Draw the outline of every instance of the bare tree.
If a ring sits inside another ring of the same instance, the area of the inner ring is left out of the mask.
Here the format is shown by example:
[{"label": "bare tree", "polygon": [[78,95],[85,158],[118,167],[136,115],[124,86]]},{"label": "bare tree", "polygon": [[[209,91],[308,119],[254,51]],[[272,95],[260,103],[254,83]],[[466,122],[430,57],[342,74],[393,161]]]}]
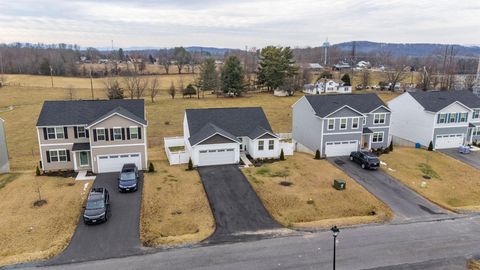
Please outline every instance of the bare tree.
[{"label": "bare tree", "polygon": [[390,61],[389,66],[386,72],[385,71],[387,81],[389,85],[389,86],[388,90],[393,91],[395,90],[395,86],[402,81],[407,77],[407,72],[410,71],[410,67],[406,64],[406,59],[404,58],[395,58],[391,57],[389,63]]},{"label": "bare tree", "polygon": [[417,84],[418,88],[419,88],[424,91],[428,90],[431,86],[431,81],[430,72],[429,72],[427,67],[425,66],[424,66],[421,72],[421,75],[419,79]]},{"label": "bare tree", "polygon": [[131,99],[135,98],[139,99],[144,96],[145,90],[147,89],[148,85],[148,80],[143,78],[142,78],[136,74],[124,78],[124,80],[127,92]]},{"label": "bare tree", "polygon": [[0,88],[7,85],[7,83],[8,77],[6,75],[0,74]]},{"label": "bare tree", "polygon": [[171,85],[169,89],[169,94],[172,98],[173,100],[175,97],[176,93],[176,89],[173,82],[171,82]]},{"label": "bare tree", "polygon": [[109,77],[104,83],[104,89],[106,94],[109,99],[123,99],[124,95],[123,90],[117,78],[118,77]]},{"label": "bare tree", "polygon": [[70,84],[67,88],[67,95],[69,100],[73,100],[75,96],[75,90],[73,86],[71,85]]},{"label": "bare tree", "polygon": [[160,87],[160,83],[158,79],[159,78],[155,78],[151,80],[149,84],[149,94],[153,104],[154,101],[155,103],[155,98],[159,93]]},{"label": "bare tree", "polygon": [[363,71],[362,69],[361,78],[363,89],[364,89],[369,85],[370,81],[370,71],[368,69],[364,69]]},{"label": "bare tree", "polygon": [[473,91],[473,90],[475,86],[476,80],[476,76],[474,75],[465,75],[463,79],[463,88],[466,90]]}]

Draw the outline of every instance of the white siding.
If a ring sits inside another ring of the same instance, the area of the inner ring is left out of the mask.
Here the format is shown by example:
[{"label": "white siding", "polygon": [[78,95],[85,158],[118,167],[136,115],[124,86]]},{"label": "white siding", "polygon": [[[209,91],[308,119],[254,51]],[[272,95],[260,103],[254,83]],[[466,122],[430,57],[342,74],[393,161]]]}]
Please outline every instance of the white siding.
[{"label": "white siding", "polygon": [[[250,140],[249,147],[249,153],[254,159],[261,158],[259,159],[266,158],[279,158],[281,149],[280,146],[279,139],[275,138],[271,138],[267,139],[264,139]],[[258,150],[258,143],[260,140],[264,141],[264,150]],[[270,140],[274,140],[274,147],[273,151],[268,149],[269,142]]]},{"label": "white siding", "polygon": [[192,147],[191,156],[192,162],[194,166],[198,166],[199,162],[199,151],[205,150],[226,149],[232,149],[233,147],[235,154],[235,158],[234,163],[239,163],[240,157],[240,144],[238,143],[224,143],[220,144],[202,144]]}]

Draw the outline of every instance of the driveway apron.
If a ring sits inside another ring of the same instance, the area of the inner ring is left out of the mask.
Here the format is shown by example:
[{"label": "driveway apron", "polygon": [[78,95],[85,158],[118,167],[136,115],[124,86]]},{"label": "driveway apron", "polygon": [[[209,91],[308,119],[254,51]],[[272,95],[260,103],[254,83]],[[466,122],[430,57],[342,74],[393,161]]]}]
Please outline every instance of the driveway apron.
[{"label": "driveway apron", "polygon": [[469,154],[465,154],[459,153],[457,149],[453,149],[447,149],[437,150],[451,157],[460,161],[476,168],[476,169],[480,169],[480,151],[473,151]]}]

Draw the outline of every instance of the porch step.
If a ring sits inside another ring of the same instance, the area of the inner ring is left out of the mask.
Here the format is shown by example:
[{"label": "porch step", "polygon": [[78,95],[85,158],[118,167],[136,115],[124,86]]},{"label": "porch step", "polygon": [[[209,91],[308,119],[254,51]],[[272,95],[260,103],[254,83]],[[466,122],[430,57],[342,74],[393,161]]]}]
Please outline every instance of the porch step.
[{"label": "porch step", "polygon": [[96,176],[87,176],[87,171],[79,171],[75,180],[83,181],[84,180],[95,180]]},{"label": "porch step", "polygon": [[241,153],[240,158],[243,162],[245,165],[245,167],[248,167],[253,166],[253,165],[247,157],[245,153]]}]

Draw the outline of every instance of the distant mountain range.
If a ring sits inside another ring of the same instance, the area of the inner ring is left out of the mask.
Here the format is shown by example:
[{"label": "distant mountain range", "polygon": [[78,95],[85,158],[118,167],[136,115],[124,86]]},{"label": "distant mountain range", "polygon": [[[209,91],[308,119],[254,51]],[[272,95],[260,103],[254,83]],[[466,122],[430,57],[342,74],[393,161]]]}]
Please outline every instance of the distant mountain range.
[{"label": "distant mountain range", "polygon": [[[407,43],[403,44],[399,43],[382,43],[366,41],[352,41],[333,45],[342,50],[352,51],[354,43],[356,52],[361,53],[367,53],[375,51],[380,51],[382,50],[389,51],[393,54],[399,56],[410,56],[417,57],[428,56],[434,54],[443,54],[447,45],[445,44],[412,43]],[[476,45],[457,45],[453,45],[457,56],[467,56],[476,57],[480,56],[480,46]]]},{"label": "distant mountain range", "polygon": [[[209,53],[213,55],[222,55],[227,52],[230,51],[234,51],[239,49],[223,48],[210,47],[194,46],[188,46],[190,47],[185,47],[186,50],[190,52],[200,52]],[[162,47],[129,47],[125,48],[121,48],[125,51],[152,51],[157,50],[168,49],[170,48]],[[105,47],[98,47],[100,48],[95,48],[101,51],[111,51],[111,48]],[[114,50],[118,50],[118,48],[114,48]]]}]

